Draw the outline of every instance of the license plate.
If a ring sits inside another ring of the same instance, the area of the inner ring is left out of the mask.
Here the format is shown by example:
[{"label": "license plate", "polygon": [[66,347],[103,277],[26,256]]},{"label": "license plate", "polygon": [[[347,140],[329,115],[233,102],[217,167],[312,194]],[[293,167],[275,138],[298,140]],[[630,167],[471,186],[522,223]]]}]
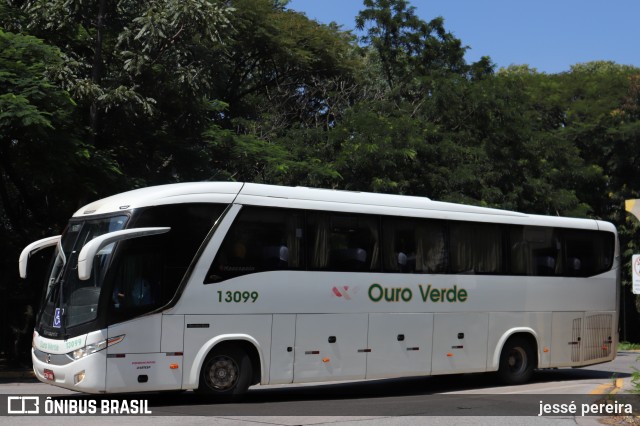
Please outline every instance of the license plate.
[{"label": "license plate", "polygon": [[44,378],[51,381],[55,380],[54,372],[52,370],[46,369],[44,371]]}]

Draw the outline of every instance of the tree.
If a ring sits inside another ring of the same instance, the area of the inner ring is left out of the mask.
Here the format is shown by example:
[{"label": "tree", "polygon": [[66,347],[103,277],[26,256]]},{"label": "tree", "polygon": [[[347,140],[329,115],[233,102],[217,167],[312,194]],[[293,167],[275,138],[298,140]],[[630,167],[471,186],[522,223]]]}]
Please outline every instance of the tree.
[{"label": "tree", "polygon": [[310,20],[300,13],[288,10],[278,3],[262,0],[234,0],[235,12],[229,20],[233,30],[229,35],[228,49],[222,52],[222,59],[213,70],[221,78],[217,79],[219,97],[229,105],[226,126],[247,129],[262,138],[272,138],[292,126],[329,127],[334,123],[342,107],[350,104],[355,80],[355,74],[360,65],[357,50],[353,45],[353,37],[334,26],[323,25]]},{"label": "tree", "polygon": [[[59,203],[64,205],[91,190],[91,179],[86,179],[84,184],[70,186],[78,172],[83,168],[83,160],[92,155],[92,149],[80,140],[81,133],[74,126],[76,107],[68,93],[52,83],[51,76],[63,64],[60,51],[31,36],[26,36],[0,31],[0,123],[0,197],[3,209],[5,230],[24,235],[28,234],[30,228],[38,228],[42,231],[50,226],[52,217],[58,217],[53,207]],[[108,159],[104,159],[108,168]],[[76,195],[69,200],[71,194]]]},{"label": "tree", "polygon": [[439,17],[427,22],[423,21],[416,16],[414,7],[404,0],[364,0],[365,9],[360,12],[356,19],[356,26],[360,31],[367,30],[367,34],[362,37],[362,42],[374,49],[378,54],[387,85],[391,91],[399,91],[402,95],[407,96],[415,79],[433,78],[443,73],[465,73],[469,70],[464,59],[464,53],[466,48],[462,46],[461,41],[445,30],[443,17]]},{"label": "tree", "polygon": [[[31,259],[29,281],[19,281],[16,265],[20,251],[28,243],[46,236],[59,234],[69,215],[78,208],[77,202],[92,195],[99,185],[109,185],[109,169],[117,170],[110,158],[101,156],[82,139],[83,129],[77,126],[77,108],[69,93],[55,84],[53,76],[64,66],[61,51],[32,36],[11,33],[0,30],[0,241],[0,277],[0,290],[4,296],[0,305],[3,320],[10,318],[13,323],[20,322],[27,306],[35,307],[44,281],[36,281],[34,271],[46,267],[50,260],[40,258],[42,253]],[[12,354],[14,347],[3,347],[13,341],[6,320],[0,324],[1,344],[5,353]],[[30,326],[27,322],[19,325],[24,331]]]},{"label": "tree", "polygon": [[119,188],[143,185],[162,181],[193,178],[203,171],[208,160],[201,135],[215,114],[216,102],[212,92],[209,69],[214,58],[205,54],[214,50],[220,43],[228,24],[227,16],[232,11],[225,3],[211,0],[165,1],[149,4],[145,2],[93,2],[57,0],[35,0],[22,2],[20,7],[23,17],[20,29],[33,33],[59,47],[65,56],[65,67],[56,75],[59,84],[69,92],[78,105],[83,126],[87,129],[85,142],[94,147],[104,156],[115,158],[126,177]]},{"label": "tree", "polygon": [[230,31],[224,48],[220,49],[218,62],[212,65],[216,96],[225,104],[218,117],[206,134],[208,143],[222,153],[215,158],[232,165],[233,172],[228,174],[235,179],[266,181],[275,183],[298,184],[308,178],[317,183],[331,181],[336,175],[328,159],[318,154],[328,154],[322,148],[326,141],[327,131],[339,122],[345,110],[359,99],[358,72],[361,66],[358,49],[353,42],[353,37],[332,25],[323,25],[310,20],[300,13],[286,9],[282,3],[263,0],[235,0],[232,4],[234,12],[230,17]]}]

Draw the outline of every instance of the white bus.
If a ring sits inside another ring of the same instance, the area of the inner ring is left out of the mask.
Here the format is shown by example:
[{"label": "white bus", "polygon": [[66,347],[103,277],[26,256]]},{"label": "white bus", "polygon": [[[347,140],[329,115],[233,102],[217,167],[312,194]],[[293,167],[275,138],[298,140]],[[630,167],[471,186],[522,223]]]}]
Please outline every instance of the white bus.
[{"label": "white bus", "polygon": [[612,360],[616,355],[619,287],[619,251],[615,226],[602,221],[541,216],[433,201],[426,198],[254,184],[205,182],[167,185],[135,190],[93,202],[75,213],[62,235],[38,241],[25,248],[20,258],[20,275],[27,276],[29,255],[43,247],[56,246],[34,332],[32,356],[35,375],[45,383],[88,393],[108,393],[171,390],[195,390],[228,398],[241,395],[253,384],[279,384],[496,371],[507,384],[527,382],[534,369],[583,366]]}]

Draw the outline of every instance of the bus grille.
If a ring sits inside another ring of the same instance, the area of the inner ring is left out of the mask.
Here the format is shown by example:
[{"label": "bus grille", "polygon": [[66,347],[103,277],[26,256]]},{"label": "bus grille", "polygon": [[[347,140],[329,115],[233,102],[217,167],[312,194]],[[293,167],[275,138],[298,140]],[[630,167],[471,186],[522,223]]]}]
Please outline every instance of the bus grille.
[{"label": "bus grille", "polygon": [[[581,331],[582,325],[582,318],[577,318],[573,320],[572,335],[572,342],[580,342]],[[580,344],[573,344],[572,348],[571,361],[574,362],[580,362]]]},{"label": "bus grille", "polygon": [[66,365],[74,361],[69,355],[65,354],[49,354],[34,348],[33,351],[37,359],[48,364],[59,366]]},{"label": "bus grille", "polygon": [[612,347],[612,314],[596,314],[598,315],[586,316],[586,322],[585,337],[584,360],[585,361],[608,357],[611,353]]}]

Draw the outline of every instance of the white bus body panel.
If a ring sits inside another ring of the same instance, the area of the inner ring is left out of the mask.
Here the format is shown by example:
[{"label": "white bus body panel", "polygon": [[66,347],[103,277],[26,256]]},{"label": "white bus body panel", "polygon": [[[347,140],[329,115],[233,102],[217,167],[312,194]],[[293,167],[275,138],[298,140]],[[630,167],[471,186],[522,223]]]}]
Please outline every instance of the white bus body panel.
[{"label": "white bus body panel", "polygon": [[[181,388],[181,377],[182,371],[181,356],[172,356],[160,351],[161,344],[163,315],[158,313],[141,317],[108,327],[108,338],[124,335],[124,339],[118,344],[107,347],[107,369],[106,392],[133,392],[157,390],[177,389]],[[170,365],[175,363],[179,364],[179,368],[171,370]]]},{"label": "white bus body panel", "polygon": [[366,379],[406,376],[428,375],[431,371],[431,364],[433,329],[433,314],[425,314],[421,313],[415,314],[374,314],[369,314],[368,347],[373,350],[367,354]]},{"label": "white bus body panel", "polygon": [[157,353],[131,353],[122,358],[107,358],[107,392],[139,392],[181,389],[182,373],[181,368],[172,369],[171,364],[180,363],[181,356],[168,356],[168,354],[156,352]]},{"label": "white bus body panel", "polygon": [[[202,284],[203,277],[195,277],[191,284],[186,287],[181,298],[171,310],[171,314],[201,314],[210,313],[240,315],[267,314],[396,313],[512,312],[534,312],[601,311],[606,312],[615,311],[615,295],[604,277],[595,277],[585,280],[566,278],[540,277],[536,279],[525,279],[503,276],[443,275],[402,275],[396,274],[273,271],[246,275],[215,284]],[[464,290],[467,294],[466,300],[456,302],[423,300],[420,294],[430,286],[437,289],[451,289]],[[408,288],[413,296],[411,300],[373,301],[369,296],[370,290],[377,295],[377,290],[370,287],[375,284],[385,289]],[[219,300],[228,292],[247,292],[259,292],[259,298],[254,302],[227,303]],[[348,285],[349,299],[335,295],[334,288],[339,289]],[[562,297],[549,298],[549,294],[564,292]]]},{"label": "white bus body panel", "polygon": [[184,352],[184,315],[165,315],[162,316],[162,335],[160,351],[164,353],[169,353]]},{"label": "white bus body panel", "polygon": [[294,382],[306,382],[336,380],[364,379],[366,374],[367,336],[368,314],[306,314],[297,316],[296,323],[296,339],[294,369]]},{"label": "white bus body panel", "polygon": [[[378,347],[373,326],[378,322],[377,315],[386,316],[399,323],[410,314],[436,317],[445,314],[441,321],[433,320],[433,330],[427,322],[421,338],[429,342],[428,335],[433,332],[433,355],[422,353],[426,367],[423,374],[455,372],[494,371],[498,369],[500,351],[507,338],[518,331],[531,334],[536,340],[540,368],[563,366],[558,360],[567,354],[554,356],[555,352],[564,353],[570,339],[552,324],[550,311],[563,312],[580,307],[599,312],[604,307],[610,307],[612,313],[616,302],[609,285],[603,285],[615,271],[587,280],[569,278],[539,277],[417,275],[280,271],[247,275],[215,284],[200,284],[205,276],[195,276],[172,311],[177,314],[216,312],[224,319],[227,315],[239,321],[246,316],[261,314],[274,318],[273,348],[267,353],[274,363],[263,367],[270,371],[261,382],[285,383],[311,380],[311,373],[304,375],[301,370],[300,350],[328,350],[301,344],[300,332],[311,333],[314,329],[303,320],[295,320],[295,331],[293,335],[294,317],[317,314],[326,316],[356,313],[370,316],[366,331],[355,331],[351,338],[357,342],[363,336],[369,336],[354,349],[371,349],[365,358],[367,367],[366,378],[396,376],[379,370],[374,358],[391,350],[388,346]],[[435,303],[422,301],[420,286],[424,289],[429,283],[438,288],[452,288],[465,289],[469,295],[464,303]],[[411,289],[414,297],[408,302],[371,302],[368,292],[374,282],[386,288],[402,287]],[[220,303],[220,296],[228,291],[258,291],[259,297],[255,303]],[[464,342],[462,348],[472,350],[467,361],[458,349],[452,358],[446,356],[456,344],[458,332],[465,333],[465,341],[477,337],[480,341]],[[235,325],[218,333],[243,333],[251,336],[265,346],[271,342],[270,334],[265,342],[248,328],[242,329]],[[336,376],[338,369],[331,370],[317,367],[317,380]],[[333,289],[349,285],[349,299],[336,296]],[[566,286],[566,296],[549,299],[548,294],[557,290]],[[291,378],[292,356],[298,365],[295,369],[295,378]],[[285,351],[292,343],[295,334],[295,353]],[[407,368],[406,375],[413,375],[411,365],[397,362]],[[351,372],[340,378],[359,377],[361,373]],[[331,332],[324,330],[322,341],[326,344]],[[210,329],[205,335],[213,340],[217,334]],[[185,346],[188,350],[196,350],[186,339]],[[611,323],[609,335],[615,332],[615,324]],[[580,360],[567,365],[584,365]],[[472,359],[479,360],[479,364],[468,364]],[[404,327],[412,328],[410,319]],[[335,366],[335,355],[331,363]]]},{"label": "white bus body panel", "polygon": [[294,374],[293,367],[295,354],[294,349],[295,345],[296,325],[296,315],[286,314],[288,315],[273,315],[271,343],[271,362],[269,370],[269,384],[288,384],[293,382]]},{"label": "white bus body panel", "polygon": [[488,328],[488,313],[442,313],[434,315],[434,328],[432,364],[432,374],[448,374],[458,372],[481,372],[486,371],[486,363]]}]

